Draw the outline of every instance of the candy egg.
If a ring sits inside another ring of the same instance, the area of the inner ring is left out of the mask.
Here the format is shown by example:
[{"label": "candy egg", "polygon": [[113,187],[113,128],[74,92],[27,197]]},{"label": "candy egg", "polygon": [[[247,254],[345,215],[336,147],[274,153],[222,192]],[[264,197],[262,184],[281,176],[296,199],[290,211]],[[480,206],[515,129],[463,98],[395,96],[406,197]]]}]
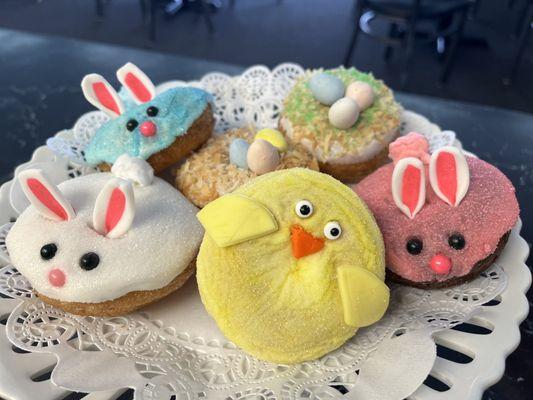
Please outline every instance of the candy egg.
[{"label": "candy egg", "polygon": [[348,85],[345,96],[350,98],[354,100],[358,103],[360,110],[363,111],[372,105],[375,99],[375,93],[372,87],[368,84],[359,80]]},{"label": "candy egg", "polygon": [[285,138],[282,133],[276,130],[268,128],[266,128],[257,132],[254,139],[262,139],[267,141],[274,146],[280,151],[282,152],[286,151],[288,146]]},{"label": "candy egg", "polygon": [[280,162],[280,157],[277,148],[264,139],[257,139],[250,145],[247,156],[247,162],[250,170],[259,175],[275,170]]},{"label": "candy egg", "polygon": [[358,118],[360,113],[360,110],[357,102],[351,98],[347,97],[344,97],[334,103],[330,108],[328,113],[328,117],[331,124],[335,127],[339,129],[348,129],[354,125]]},{"label": "candy egg", "polygon": [[248,169],[247,156],[248,151],[250,146],[246,140],[239,138],[235,138],[231,143],[229,149],[229,155],[230,163],[235,165],[240,168],[244,169]]},{"label": "candy egg", "polygon": [[325,105],[332,105],[336,101],[343,97],[345,92],[345,84],[337,77],[327,73],[316,73],[311,78],[309,82],[309,87],[315,99]]}]

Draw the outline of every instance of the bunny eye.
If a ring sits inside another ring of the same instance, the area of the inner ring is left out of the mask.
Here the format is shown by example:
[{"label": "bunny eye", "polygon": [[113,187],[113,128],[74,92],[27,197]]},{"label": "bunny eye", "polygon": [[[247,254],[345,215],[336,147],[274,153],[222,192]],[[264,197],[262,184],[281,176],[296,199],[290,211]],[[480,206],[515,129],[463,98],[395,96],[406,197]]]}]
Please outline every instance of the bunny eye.
[{"label": "bunny eye", "polygon": [[100,259],[98,255],[96,253],[92,252],[88,252],[81,257],[79,263],[80,267],[84,270],[89,271],[95,268],[99,265]]},{"label": "bunny eye", "polygon": [[314,210],[312,203],[306,200],[301,200],[296,204],[295,209],[296,214],[301,218],[307,218],[311,216]]},{"label": "bunny eye", "polygon": [[138,126],[138,122],[134,119],[130,119],[127,123],[126,126],[127,130],[131,132],[132,131]]},{"label": "bunny eye", "polygon": [[448,241],[449,246],[456,250],[460,250],[464,248],[466,244],[466,242],[464,236],[460,234],[456,233],[449,236]]},{"label": "bunny eye", "polygon": [[417,238],[412,238],[407,241],[406,246],[406,250],[412,255],[417,255],[421,253],[423,249],[423,241]]},{"label": "bunny eye", "polygon": [[151,117],[156,117],[159,111],[159,109],[158,108],[154,106],[150,106],[146,111],[147,115]]},{"label": "bunny eye", "polygon": [[49,260],[53,258],[58,250],[56,244],[52,243],[51,243],[44,245],[40,250],[40,255],[43,260]]},{"label": "bunny eye", "polygon": [[324,230],[324,234],[327,238],[331,240],[335,240],[339,238],[342,234],[342,230],[340,224],[336,221],[330,221],[325,225]]}]

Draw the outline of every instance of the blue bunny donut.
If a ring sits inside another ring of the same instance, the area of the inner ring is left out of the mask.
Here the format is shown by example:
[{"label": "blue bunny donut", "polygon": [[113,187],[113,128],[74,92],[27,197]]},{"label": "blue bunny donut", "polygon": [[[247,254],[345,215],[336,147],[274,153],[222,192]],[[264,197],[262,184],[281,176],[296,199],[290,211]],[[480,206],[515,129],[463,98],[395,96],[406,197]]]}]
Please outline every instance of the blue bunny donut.
[{"label": "blue bunny donut", "polygon": [[187,154],[201,146],[211,135],[214,125],[210,94],[200,89],[187,86],[172,88],[157,95],[152,81],[137,67],[131,63],[127,63],[117,71],[118,79],[131,96],[133,101],[125,103],[119,95],[103,77],[97,74],[90,74],[84,77],[81,84],[84,95],[89,102],[110,116],[111,120],[98,129],[85,150],[85,158],[88,163],[99,166],[103,170],[109,170],[111,166],[120,155],[125,154],[146,159],[157,173],[176,163]]}]

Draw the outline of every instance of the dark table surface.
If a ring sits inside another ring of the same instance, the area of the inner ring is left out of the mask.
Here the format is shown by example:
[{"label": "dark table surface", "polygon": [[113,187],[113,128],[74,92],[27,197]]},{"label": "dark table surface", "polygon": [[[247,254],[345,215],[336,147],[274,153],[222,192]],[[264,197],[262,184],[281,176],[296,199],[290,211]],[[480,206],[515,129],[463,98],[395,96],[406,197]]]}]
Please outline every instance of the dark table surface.
[{"label": "dark table surface", "polygon": [[[79,85],[84,74],[96,72],[113,81],[117,67],[131,61],[141,66],[156,83],[171,79],[190,80],[197,79],[209,72],[216,71],[237,75],[244,67],[151,52],[53,37],[41,36],[0,29],[0,134],[2,138],[0,149],[0,183],[10,178],[13,170],[17,165],[30,159],[33,150],[56,132],[72,126],[79,115],[92,109],[83,97]],[[530,244],[533,238],[533,115],[477,105],[442,100],[397,92],[397,97],[404,107],[422,114],[443,128],[456,131],[465,148],[499,167],[516,185],[524,223],[522,234]],[[533,319],[531,315],[521,326],[522,340],[520,346],[507,360],[505,375],[501,381],[485,392],[484,399],[525,399],[533,393]]]}]

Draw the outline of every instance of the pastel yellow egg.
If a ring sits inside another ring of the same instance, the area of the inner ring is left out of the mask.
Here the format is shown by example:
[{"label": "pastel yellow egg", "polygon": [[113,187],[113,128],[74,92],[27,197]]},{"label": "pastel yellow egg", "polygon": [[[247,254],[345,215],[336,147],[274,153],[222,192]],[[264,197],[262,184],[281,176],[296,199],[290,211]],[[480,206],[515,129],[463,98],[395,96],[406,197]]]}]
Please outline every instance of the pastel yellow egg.
[{"label": "pastel yellow egg", "polygon": [[247,163],[250,170],[259,175],[274,171],[280,163],[280,156],[277,148],[267,141],[263,139],[257,139],[249,147],[247,155]]},{"label": "pastel yellow egg", "polygon": [[255,136],[255,139],[262,139],[267,141],[274,146],[280,151],[283,152],[287,150],[288,146],[287,142],[285,138],[282,133],[274,129],[267,128],[259,130]]},{"label": "pastel yellow egg", "polygon": [[363,111],[372,105],[375,99],[375,93],[372,87],[368,84],[359,80],[348,85],[346,91],[345,96],[350,98],[354,100],[358,103],[360,110]]},{"label": "pastel yellow egg", "polygon": [[335,127],[339,129],[349,129],[356,123],[360,113],[360,109],[357,102],[347,96],[335,102],[330,108],[328,114],[329,122]]}]

